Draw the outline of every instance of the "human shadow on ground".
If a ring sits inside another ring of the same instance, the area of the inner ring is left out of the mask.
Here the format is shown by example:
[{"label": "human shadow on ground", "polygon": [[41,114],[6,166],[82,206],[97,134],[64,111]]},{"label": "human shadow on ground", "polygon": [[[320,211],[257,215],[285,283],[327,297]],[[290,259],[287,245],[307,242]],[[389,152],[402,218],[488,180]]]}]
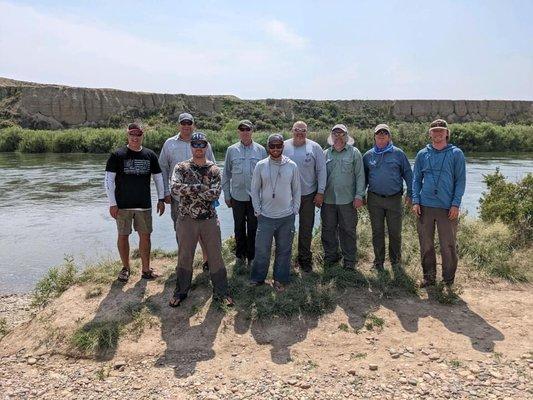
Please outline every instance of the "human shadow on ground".
[{"label": "human shadow on ground", "polygon": [[165,343],[166,347],[164,352],[156,362],[156,366],[172,366],[176,377],[186,377],[194,374],[198,362],[210,360],[216,356],[213,347],[224,313],[217,301],[211,301],[205,316],[199,315],[212,296],[207,272],[202,272],[193,279],[189,296],[179,307],[171,308],[168,304],[176,285],[176,276],[174,272],[165,282],[163,291],[147,298],[146,301],[155,312],[161,323],[161,336]]},{"label": "human shadow on ground", "polygon": [[[403,328],[408,332],[414,333],[418,331],[418,325],[421,318],[431,317],[438,320],[451,332],[467,336],[470,340],[473,348],[480,352],[494,352],[495,342],[504,340],[504,334],[488,323],[483,317],[471,310],[466,302],[457,294],[453,294],[447,297],[441,293],[439,287],[432,287],[427,289],[428,299],[423,299],[418,296],[403,296],[383,297],[380,305],[394,312],[397,316]],[[396,275],[394,281],[408,283],[407,287],[413,287],[409,281],[413,281],[405,272],[402,267],[394,271]],[[442,304],[443,300],[450,304]]]},{"label": "human shadow on ground", "polygon": [[114,357],[117,349],[121,327],[128,324],[133,320],[134,314],[139,308],[143,301],[147,283],[146,279],[139,279],[131,288],[124,290],[126,284],[117,280],[112,283],[109,291],[106,296],[100,303],[92,320],[79,329],[74,337],[77,343],[77,347],[84,350],[94,350],[97,360],[109,360]]}]

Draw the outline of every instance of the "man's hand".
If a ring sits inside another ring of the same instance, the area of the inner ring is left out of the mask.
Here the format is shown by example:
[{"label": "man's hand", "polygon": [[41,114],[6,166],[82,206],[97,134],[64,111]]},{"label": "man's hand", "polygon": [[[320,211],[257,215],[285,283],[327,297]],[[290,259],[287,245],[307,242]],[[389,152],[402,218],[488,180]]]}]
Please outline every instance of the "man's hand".
[{"label": "man's hand", "polygon": [[114,205],[116,206],[110,206],[109,211],[110,214],[112,218],[116,219],[119,211],[118,206]]},{"label": "man's hand", "polygon": [[164,202],[167,204],[171,204],[171,197],[172,196],[168,195],[164,197]]},{"label": "man's hand", "polygon": [[157,211],[160,216],[165,212],[165,203],[160,201],[158,201],[157,204]]},{"label": "man's hand", "polygon": [[228,208],[232,208],[232,200],[231,196],[228,200],[228,198],[225,198],[225,202]]},{"label": "man's hand", "polygon": [[412,204],[412,199],[410,197],[406,196],[404,199],[405,204],[409,206],[413,205]]},{"label": "man's hand", "polygon": [[315,206],[319,208],[321,207],[323,203],[324,195],[320,193],[317,193],[314,197],[313,202]]},{"label": "man's hand", "polygon": [[361,199],[356,199],[353,201],[353,205],[354,209],[357,209],[363,206],[363,200]]},{"label": "man's hand", "polygon": [[420,205],[418,204],[414,204],[412,207],[412,212],[418,217],[420,217],[421,213]]},{"label": "man's hand", "polygon": [[458,218],[459,214],[459,207],[456,206],[452,206],[449,211],[448,216],[448,217],[450,220],[454,220]]}]

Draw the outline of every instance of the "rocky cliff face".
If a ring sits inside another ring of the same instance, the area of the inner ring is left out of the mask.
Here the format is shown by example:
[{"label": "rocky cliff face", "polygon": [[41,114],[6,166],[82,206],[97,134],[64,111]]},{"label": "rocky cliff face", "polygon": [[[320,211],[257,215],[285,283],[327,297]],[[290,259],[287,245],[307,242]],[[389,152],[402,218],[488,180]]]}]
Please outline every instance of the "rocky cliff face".
[{"label": "rocky cliff face", "polygon": [[[124,91],[111,89],[95,89],[33,83],[0,78],[0,116],[14,120],[23,126],[38,129],[60,129],[68,127],[89,126],[106,126],[116,116],[134,113],[140,115],[158,111],[170,104],[177,110],[187,110],[197,114],[211,115],[221,110],[226,100],[240,101],[234,96],[199,96],[179,94],[162,94]],[[458,100],[337,100],[332,102],[342,111],[357,114],[370,110],[377,110],[389,120],[408,121],[429,121],[440,116],[451,122],[484,121],[501,122],[518,121],[528,123],[533,123],[533,101],[499,101],[494,100],[480,101]],[[299,116],[294,112],[295,100],[285,99],[253,100],[262,103],[269,109],[280,111],[286,115]],[[315,102],[308,99],[309,104]]]}]

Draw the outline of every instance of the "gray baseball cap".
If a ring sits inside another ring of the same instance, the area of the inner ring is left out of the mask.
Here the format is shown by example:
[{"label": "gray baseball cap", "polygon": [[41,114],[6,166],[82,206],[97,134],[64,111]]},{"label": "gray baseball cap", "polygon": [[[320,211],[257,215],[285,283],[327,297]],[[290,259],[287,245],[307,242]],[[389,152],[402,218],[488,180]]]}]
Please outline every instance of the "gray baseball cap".
[{"label": "gray baseball cap", "polygon": [[268,137],[267,144],[274,142],[284,142],[284,138],[283,137],[281,134],[275,133],[276,134],[272,134]]},{"label": "gray baseball cap", "polygon": [[343,124],[336,124],[331,130],[332,132],[336,130],[341,130],[345,133],[348,133],[348,131],[347,127]]},{"label": "gray baseball cap", "polygon": [[189,113],[181,113],[178,118],[178,122],[180,123],[183,121],[190,121],[194,123],[194,119],[192,115]]},{"label": "gray baseball cap", "polygon": [[243,126],[245,126],[251,129],[255,128],[254,127],[253,124],[250,120],[244,119],[238,123],[238,127]]},{"label": "gray baseball cap", "polygon": [[375,134],[382,130],[383,130],[387,131],[390,136],[391,132],[389,126],[385,124],[379,124],[374,128],[374,132]]}]

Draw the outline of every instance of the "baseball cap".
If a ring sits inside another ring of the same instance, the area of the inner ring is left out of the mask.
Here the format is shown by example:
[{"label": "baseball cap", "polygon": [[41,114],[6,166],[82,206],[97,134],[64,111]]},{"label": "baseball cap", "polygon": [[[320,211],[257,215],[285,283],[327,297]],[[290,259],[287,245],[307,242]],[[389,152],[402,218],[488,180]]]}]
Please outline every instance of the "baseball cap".
[{"label": "baseball cap", "polygon": [[388,132],[390,136],[391,132],[389,126],[385,124],[379,124],[374,128],[374,132],[376,135],[379,131],[384,130]]},{"label": "baseball cap", "polygon": [[245,126],[251,129],[253,129],[253,125],[251,121],[246,119],[242,119],[238,124],[238,127],[243,126]]},{"label": "baseball cap", "polygon": [[274,142],[283,142],[284,140],[283,136],[281,134],[275,133],[276,134],[272,134],[268,137],[267,144]]},{"label": "baseball cap", "polygon": [[196,132],[192,134],[191,139],[191,143],[194,142],[200,142],[198,141],[208,142],[205,134],[201,132]]},{"label": "baseball cap", "polygon": [[435,119],[430,125],[430,126],[429,132],[434,129],[444,129],[449,130],[447,122],[443,119]]},{"label": "baseball cap", "polygon": [[178,118],[178,122],[187,121],[185,120],[190,121],[194,123],[194,119],[192,115],[189,113],[181,113]]},{"label": "baseball cap", "polygon": [[341,130],[345,133],[348,133],[348,131],[347,127],[343,124],[336,124],[331,130],[332,132],[336,130]]}]

